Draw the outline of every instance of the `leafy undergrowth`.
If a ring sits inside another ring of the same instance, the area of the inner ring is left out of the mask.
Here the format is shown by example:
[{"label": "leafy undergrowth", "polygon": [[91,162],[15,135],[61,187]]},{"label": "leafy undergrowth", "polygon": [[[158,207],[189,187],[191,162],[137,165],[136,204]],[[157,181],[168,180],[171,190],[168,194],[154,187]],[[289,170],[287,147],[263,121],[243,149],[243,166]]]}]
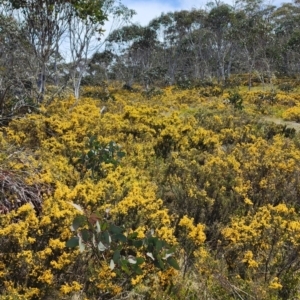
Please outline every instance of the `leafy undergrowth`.
[{"label": "leafy undergrowth", "polygon": [[56,100],[36,113],[14,120],[0,131],[1,224],[0,235],[0,299],[125,299],[290,299],[299,297],[300,238],[299,199],[300,152],[298,132],[285,126],[262,121],[261,115],[282,110],[284,118],[296,120],[291,111],[296,114],[300,99],[298,94],[279,92],[225,90],[215,87],[206,90],[202,88],[185,90],[177,87],[142,92],[111,89],[103,98],[97,88],[90,87],[83,91],[83,97],[77,102],[71,96]]}]

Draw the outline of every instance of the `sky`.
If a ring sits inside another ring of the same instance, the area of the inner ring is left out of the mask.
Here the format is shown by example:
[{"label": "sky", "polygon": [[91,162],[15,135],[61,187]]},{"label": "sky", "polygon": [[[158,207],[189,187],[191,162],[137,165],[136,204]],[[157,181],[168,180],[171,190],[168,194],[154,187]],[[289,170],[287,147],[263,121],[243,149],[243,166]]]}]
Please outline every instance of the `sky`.
[{"label": "sky", "polygon": [[189,10],[193,8],[198,8],[196,9],[203,8],[208,1],[206,0],[147,0],[124,0],[121,2],[129,8],[134,9],[137,13],[133,18],[132,22],[136,22],[143,26],[148,24],[153,18],[160,16],[162,12],[166,13],[172,11],[183,10],[181,9]]},{"label": "sky", "polygon": [[[134,9],[137,13],[132,20],[134,23],[136,22],[143,26],[148,25],[149,21],[150,21],[156,17],[160,16],[162,12],[166,13],[172,11],[176,11],[185,9],[186,10],[190,10],[193,8],[199,9],[201,8],[205,8],[205,5],[209,2],[214,2],[214,0],[121,0],[121,2],[129,8]],[[283,2],[287,2],[290,0],[270,0],[270,4],[280,4]],[[234,0],[222,0],[230,5],[234,5]]]}]

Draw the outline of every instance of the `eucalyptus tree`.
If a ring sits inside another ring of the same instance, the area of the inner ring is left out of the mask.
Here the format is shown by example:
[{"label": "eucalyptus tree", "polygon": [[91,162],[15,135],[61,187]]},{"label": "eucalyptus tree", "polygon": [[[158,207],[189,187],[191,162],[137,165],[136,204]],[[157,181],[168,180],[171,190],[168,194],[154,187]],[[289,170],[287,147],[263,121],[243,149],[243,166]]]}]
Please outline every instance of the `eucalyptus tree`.
[{"label": "eucalyptus tree", "polygon": [[87,70],[91,55],[99,50],[105,42],[105,38],[101,43],[102,28],[104,24],[104,20],[106,20],[108,16],[113,19],[118,19],[119,27],[124,22],[128,22],[132,17],[135,12],[121,4],[115,2],[115,0],[107,0],[102,2],[102,14],[103,18],[96,18],[94,14],[88,15],[84,18],[80,15],[75,15],[69,20],[68,25],[69,40],[70,44],[71,61],[70,76],[71,76],[75,99],[78,99],[82,79]]},{"label": "eucalyptus tree", "polygon": [[147,26],[143,28],[140,38],[134,42],[129,50],[132,56],[135,56],[138,62],[140,73],[140,80],[142,81],[145,88],[148,89],[150,84],[153,83],[154,80],[159,79],[161,71],[162,71],[161,66],[157,64],[156,58],[160,50],[159,43],[157,39],[156,32]]},{"label": "eucalyptus tree", "polygon": [[[19,108],[25,104],[25,99],[29,99],[33,97],[32,92],[32,80],[30,70],[34,69],[35,63],[30,51],[31,49],[29,41],[24,36],[21,28],[16,19],[12,16],[0,14],[0,95],[0,118],[3,120],[13,113],[13,111]],[[22,66],[29,65],[27,69]]]},{"label": "eucalyptus tree", "polygon": [[158,75],[157,73],[159,65],[155,64],[155,59],[159,46],[159,42],[155,30],[148,26],[142,27],[144,26],[133,24],[114,31],[108,38],[108,49],[118,55],[114,65],[114,68],[118,70],[118,77],[126,82],[126,84],[130,86],[134,81],[138,81],[144,84],[146,89]]},{"label": "eucalyptus tree", "polygon": [[26,35],[31,45],[38,66],[35,73],[38,91],[38,101],[42,101],[44,95],[47,71],[46,68],[50,58],[57,50],[59,42],[66,28],[67,19],[64,13],[64,6],[66,6],[66,1],[54,1],[50,0],[44,1],[35,1],[31,0],[25,1],[20,1],[12,0],[10,1],[5,1],[10,3],[10,9],[19,15]]},{"label": "eucalyptus tree", "polygon": [[[24,29],[24,33],[30,42],[33,53],[38,66],[35,71],[38,95],[37,99],[40,103],[44,98],[45,88],[48,72],[48,67],[50,59],[54,57],[54,65],[56,65],[59,54],[59,50],[64,39],[69,38],[71,49],[66,51],[67,55],[71,52],[71,57],[81,56],[90,40],[91,39],[84,34],[93,35],[95,30],[94,24],[102,25],[107,18],[107,14],[106,5],[110,6],[111,0],[104,1],[100,0],[47,0],[43,1],[29,0],[5,0],[1,3],[15,15],[19,15],[19,19]],[[75,40],[81,40],[81,44],[72,48]],[[72,34],[68,35],[71,31]]]},{"label": "eucalyptus tree", "polygon": [[203,10],[198,10],[194,9],[190,11],[186,11],[186,10],[164,14],[150,22],[149,27],[156,31],[163,53],[161,64],[164,65],[167,70],[166,75],[169,79],[169,83],[173,83],[180,78],[200,78],[201,74],[204,69],[203,64],[206,60],[203,56],[203,37],[206,34],[203,32],[204,24],[204,20],[206,17],[206,12]]},{"label": "eucalyptus tree", "polygon": [[164,68],[165,72],[164,73],[165,81],[170,84],[174,83],[176,70],[177,60],[175,59],[176,47],[176,43],[172,35],[172,27],[174,23],[173,18],[173,13],[169,12],[167,13],[163,13],[158,17],[150,21],[149,25],[148,25],[150,29],[156,32],[157,40],[161,51],[156,53],[158,54],[156,58],[157,62],[159,62],[160,66]]},{"label": "eucalyptus tree", "polygon": [[82,83],[84,85],[90,85],[94,86],[104,81],[108,81],[112,79],[116,79],[114,75],[112,75],[112,71],[111,69],[116,56],[114,53],[106,49],[103,50],[105,51],[98,51],[94,53],[90,59],[86,70],[86,74],[83,78]]},{"label": "eucalyptus tree", "polygon": [[276,58],[276,66],[279,73],[286,75],[291,75],[299,72],[300,68],[299,64],[300,58],[300,53],[299,49],[300,45],[300,6],[296,3],[284,3],[274,11],[272,16],[274,24],[274,30],[276,41],[274,47]]},{"label": "eucalyptus tree", "polygon": [[107,48],[105,48],[116,55],[116,59],[112,67],[115,71],[116,77],[117,79],[125,81],[128,86],[130,86],[138,76],[139,70],[137,57],[132,54],[130,50],[132,46],[135,42],[139,40],[142,35],[143,30],[142,26],[135,24],[127,25],[123,27],[113,31],[108,37],[107,42]]},{"label": "eucalyptus tree", "polygon": [[272,79],[275,75],[276,53],[276,38],[274,34],[275,25],[272,18],[273,13],[276,7],[272,5],[264,5],[261,10],[261,32],[257,41],[257,47],[260,53],[259,60],[256,65],[257,72],[260,76],[261,80],[264,85],[265,82],[265,78],[271,83]]},{"label": "eucalyptus tree", "polygon": [[168,28],[166,28],[166,32],[169,46],[167,50],[169,61],[168,61],[170,73],[170,77],[174,80],[175,79],[180,80],[189,78],[189,71],[191,64],[190,47],[189,46],[190,35],[193,29],[192,28],[193,20],[190,15],[190,11],[183,10],[181,11],[175,12],[170,15],[172,18],[172,22]]},{"label": "eucalyptus tree", "polygon": [[274,6],[265,6],[261,0],[246,0],[238,2],[240,3],[235,12],[235,20],[232,33],[238,42],[237,46],[240,54],[239,62],[240,66],[240,72],[246,72],[249,74],[248,81],[248,87],[251,88],[252,84],[252,78],[255,71],[261,74],[263,79],[263,73],[267,71],[269,78],[271,75],[270,64],[268,53],[268,49],[272,48],[274,30],[271,15],[275,8]]},{"label": "eucalyptus tree", "polygon": [[211,51],[213,56],[213,60],[211,60],[215,62],[215,73],[218,81],[225,81],[226,77],[230,76],[230,68],[231,64],[233,47],[232,32],[232,25],[234,21],[234,13],[233,8],[226,4],[219,3],[211,9],[208,14],[206,21],[206,27],[209,31],[209,42]]},{"label": "eucalyptus tree", "polygon": [[209,57],[203,54],[209,54],[206,52],[208,39],[207,38],[207,30],[205,25],[207,17],[207,12],[203,10],[196,10],[194,9],[189,12],[185,11],[174,13],[175,27],[175,31],[177,31],[177,45],[178,71],[181,74],[186,78],[193,79],[199,79],[210,74],[201,74],[201,71],[206,69],[206,62],[209,61]]}]

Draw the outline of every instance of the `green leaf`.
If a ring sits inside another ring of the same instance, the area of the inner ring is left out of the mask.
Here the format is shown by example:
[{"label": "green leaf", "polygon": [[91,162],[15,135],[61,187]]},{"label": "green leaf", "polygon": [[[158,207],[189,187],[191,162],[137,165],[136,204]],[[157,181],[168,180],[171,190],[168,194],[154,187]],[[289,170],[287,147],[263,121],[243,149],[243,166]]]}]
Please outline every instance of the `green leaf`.
[{"label": "green leaf", "polygon": [[118,277],[122,276],[122,273],[120,269],[116,268],[115,271],[115,272]]},{"label": "green leaf", "polygon": [[143,273],[141,268],[136,264],[135,265],[131,265],[132,270],[136,273],[134,274],[140,275],[144,274]]},{"label": "green leaf", "polygon": [[126,260],[121,260],[121,269],[129,275],[130,273],[130,271],[128,267],[127,262]]},{"label": "green leaf", "polygon": [[101,230],[104,231],[108,228],[108,223],[105,222],[101,224]]},{"label": "green leaf", "polygon": [[113,224],[110,224],[109,229],[110,232],[114,234],[120,234],[120,233],[124,232],[124,228],[122,228]]},{"label": "green leaf", "polygon": [[125,152],[123,152],[119,151],[118,153],[117,151],[117,157],[120,159],[124,157],[125,157]]},{"label": "green leaf", "polygon": [[164,265],[162,261],[160,260],[162,259],[159,259],[154,261],[154,265],[158,268],[162,270],[164,270]]},{"label": "green leaf", "polygon": [[71,239],[66,242],[66,247],[73,248],[74,248],[79,245],[79,238],[77,237],[72,237]]},{"label": "green leaf", "polygon": [[88,157],[91,158],[94,156],[94,151],[92,150],[90,150],[87,154]]},{"label": "green leaf", "polygon": [[167,263],[172,267],[177,270],[180,270],[180,268],[176,260],[172,257],[168,257],[167,259]]},{"label": "green leaf", "polygon": [[124,243],[128,240],[127,239],[125,235],[121,234],[116,234],[115,237],[115,239]]},{"label": "green leaf", "polygon": [[162,269],[162,271],[165,267],[165,266],[162,260],[160,259],[162,258],[158,258],[157,262],[158,262],[160,269]]},{"label": "green leaf", "polygon": [[137,257],[136,260],[137,265],[139,265],[145,262],[145,259],[141,257]]},{"label": "green leaf", "polygon": [[86,217],[82,215],[78,215],[80,216],[76,216],[72,223],[72,229],[76,231],[80,226],[84,225],[84,224],[86,221]]},{"label": "green leaf", "polygon": [[90,240],[92,236],[88,229],[84,229],[82,230],[81,231],[81,236],[84,242],[89,242],[89,240]]},{"label": "green leaf", "polygon": [[128,235],[128,239],[136,239],[138,235],[138,233],[136,232],[134,232]]},{"label": "green leaf", "polygon": [[137,248],[141,248],[143,244],[143,240],[135,240],[132,242],[133,246],[135,246]]},{"label": "green leaf", "polygon": [[167,241],[166,243],[163,239],[162,241],[162,246],[163,248],[168,247]]},{"label": "green leaf", "polygon": [[156,242],[155,247],[157,251],[159,251],[163,248],[163,244],[161,240],[158,239]]},{"label": "green leaf", "polygon": [[113,259],[115,263],[119,263],[118,262],[120,258],[120,250],[116,250],[113,255]]},{"label": "green leaf", "polygon": [[174,247],[170,247],[172,248],[168,249],[166,253],[170,254],[174,254],[176,250],[176,248]]},{"label": "green leaf", "polygon": [[108,232],[106,231],[104,232],[103,233],[101,237],[101,241],[106,244],[110,244],[111,242],[111,238]]},{"label": "green leaf", "polygon": [[150,237],[146,240],[148,240],[148,247],[151,248],[153,248],[150,246],[156,246],[158,239],[157,237]]}]

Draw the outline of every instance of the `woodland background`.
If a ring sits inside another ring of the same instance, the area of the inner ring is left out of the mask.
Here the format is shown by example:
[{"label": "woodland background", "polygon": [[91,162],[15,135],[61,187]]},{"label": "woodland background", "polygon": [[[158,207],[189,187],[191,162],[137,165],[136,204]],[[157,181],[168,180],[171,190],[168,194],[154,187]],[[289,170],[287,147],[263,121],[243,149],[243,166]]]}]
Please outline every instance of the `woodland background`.
[{"label": "woodland background", "polygon": [[[300,227],[299,206],[300,142],[299,127],[300,115],[299,70],[300,12],[298,3],[287,3],[275,8],[258,1],[240,1],[233,7],[219,2],[209,5],[206,10],[181,11],[162,15],[144,27],[127,23],[134,11],[112,1],[29,1],[2,1],[0,21],[0,107],[1,113],[0,146],[0,299],[287,299],[298,299],[300,295]],[[101,45],[100,30],[106,18],[111,17],[126,25],[111,32],[103,43],[104,49],[94,52]]]}]

